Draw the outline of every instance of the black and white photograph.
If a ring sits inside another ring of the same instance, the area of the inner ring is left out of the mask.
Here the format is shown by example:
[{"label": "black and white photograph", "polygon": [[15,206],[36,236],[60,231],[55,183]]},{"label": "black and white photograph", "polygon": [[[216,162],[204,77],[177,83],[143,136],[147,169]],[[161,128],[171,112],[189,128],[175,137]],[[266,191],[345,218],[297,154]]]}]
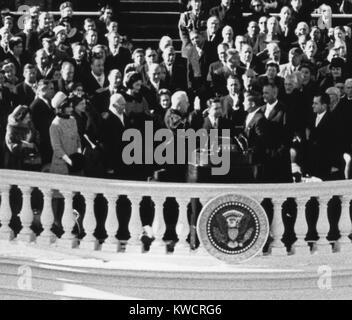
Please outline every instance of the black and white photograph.
[{"label": "black and white photograph", "polygon": [[352,0],[29,0],[0,0],[0,300],[113,300],[121,303],[121,313],[126,319],[198,317],[223,319],[231,300],[352,300]]}]

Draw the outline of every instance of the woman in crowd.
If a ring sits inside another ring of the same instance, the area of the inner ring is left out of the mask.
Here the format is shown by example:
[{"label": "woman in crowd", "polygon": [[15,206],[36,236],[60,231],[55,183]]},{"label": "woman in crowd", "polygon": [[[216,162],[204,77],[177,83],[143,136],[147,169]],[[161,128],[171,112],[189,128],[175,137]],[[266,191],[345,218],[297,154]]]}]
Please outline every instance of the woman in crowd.
[{"label": "woman in crowd", "polygon": [[23,170],[40,170],[41,162],[38,149],[39,143],[39,134],[34,127],[32,121],[29,107],[20,104],[9,116],[6,131],[6,135],[5,139],[7,148],[9,152],[9,159],[6,167],[10,169]]},{"label": "woman in crowd", "polygon": [[345,70],[345,62],[343,58],[337,57],[336,58],[332,58],[329,68],[330,71],[323,79],[320,84],[320,90],[323,91],[331,87],[333,87],[338,83],[344,83],[345,81],[344,68]]},{"label": "woman in crowd", "polygon": [[157,128],[166,128],[164,120],[166,112],[170,107],[171,105],[171,92],[167,89],[160,89],[158,92],[158,101],[159,103],[154,109],[153,115],[154,119],[154,123]]},{"label": "woman in crowd", "polygon": [[[6,135],[5,139],[7,150],[6,154],[7,156],[5,167],[9,169],[17,170],[36,171],[40,171],[41,167],[41,158],[38,149],[40,137],[38,131],[34,128],[29,107],[19,104],[9,116],[6,131]],[[14,204],[11,206],[12,212],[12,217],[10,225],[16,235],[21,230],[21,223],[18,215],[21,209],[21,192],[16,186],[12,186],[10,192],[10,201]],[[41,206],[40,194],[37,188],[34,188],[32,195],[32,208],[34,212],[39,211]],[[33,230],[37,233],[40,229],[37,224]]]},{"label": "woman in crowd", "polygon": [[[76,121],[72,116],[73,109],[71,104],[69,103],[68,98],[63,92],[57,92],[52,100],[52,104],[56,111],[56,115],[49,129],[51,143],[53,151],[53,155],[50,170],[51,173],[68,175],[69,174],[74,174],[78,175],[82,174],[84,165],[83,155],[80,156],[81,150],[81,144]],[[61,221],[64,210],[64,199],[62,195],[59,191],[55,191],[53,195],[53,205],[54,221],[53,232],[60,237],[63,233]]]},{"label": "woman in crowd", "polygon": [[124,95],[126,102],[126,115],[130,117],[131,126],[137,129],[144,130],[144,124],[145,120],[151,119],[151,115],[147,101],[141,93],[142,81],[142,76],[137,72],[133,71],[126,74],[124,80],[124,84],[127,89],[127,91]]},{"label": "woman in crowd", "polygon": [[124,75],[132,71],[138,72],[141,76],[142,78],[142,83],[146,85],[148,78],[145,67],[145,52],[143,49],[139,48],[135,49],[132,55],[133,63],[127,64],[124,71]]},{"label": "woman in crowd", "polygon": [[83,96],[72,95],[69,99],[69,103],[72,107],[73,111],[72,115],[76,121],[77,125],[78,132],[82,146],[82,150],[85,157],[85,167],[84,172],[85,176],[92,177],[103,177],[103,170],[101,154],[102,154],[100,142],[98,138],[98,127],[99,129],[98,122],[100,118],[98,114],[94,112],[94,108],[91,107],[85,97]]},{"label": "woman in crowd", "polygon": [[63,174],[68,175],[74,164],[70,156],[81,152],[81,144],[76,121],[72,116],[73,109],[72,105],[68,101],[67,97],[63,92],[58,92],[52,100],[52,104],[56,111],[56,115],[49,129],[51,143],[53,150],[53,156],[50,169],[50,173]]},{"label": "woman in crowd", "polygon": [[16,68],[14,64],[14,63],[6,61],[5,59],[5,64],[3,65],[2,70],[4,71],[5,77],[5,86],[11,91],[9,92],[15,93],[15,89],[16,85],[20,82],[16,75]]}]

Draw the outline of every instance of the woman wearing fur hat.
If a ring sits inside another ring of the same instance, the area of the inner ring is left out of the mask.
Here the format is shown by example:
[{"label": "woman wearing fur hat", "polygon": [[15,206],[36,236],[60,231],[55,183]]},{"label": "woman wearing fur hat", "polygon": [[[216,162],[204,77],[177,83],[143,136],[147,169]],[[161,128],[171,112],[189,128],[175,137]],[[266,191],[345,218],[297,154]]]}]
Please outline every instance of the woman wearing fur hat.
[{"label": "woman wearing fur hat", "polygon": [[31,170],[35,169],[35,166],[30,166],[31,161],[37,160],[37,168],[39,172],[41,163],[38,150],[39,140],[39,134],[35,129],[33,125],[29,107],[20,104],[8,117],[8,121],[5,140],[7,148],[9,151],[9,160],[7,166],[9,169],[24,170]]}]

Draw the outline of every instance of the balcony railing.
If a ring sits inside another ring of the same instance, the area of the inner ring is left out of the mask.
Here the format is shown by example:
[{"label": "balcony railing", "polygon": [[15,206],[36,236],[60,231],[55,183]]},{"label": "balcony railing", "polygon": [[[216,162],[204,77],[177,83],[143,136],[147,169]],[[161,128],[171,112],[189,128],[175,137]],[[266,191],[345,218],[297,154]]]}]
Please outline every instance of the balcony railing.
[{"label": "balcony railing", "polygon": [[[273,206],[273,218],[271,224],[271,234],[273,238],[268,252],[277,255],[287,255],[285,244],[281,241],[285,230],[282,215],[282,205],[289,199],[293,199],[297,205],[297,216],[294,226],[294,230],[297,240],[291,253],[306,255],[313,251],[331,253],[333,247],[331,242],[335,243],[334,251],[351,250],[351,241],[349,237],[352,229],[350,214],[350,202],[352,198],[352,181],[339,181],[315,183],[281,184],[241,184],[237,185],[140,182],[87,178],[42,173],[5,170],[0,170],[0,190],[1,194],[0,217],[0,239],[11,241],[25,241],[50,246],[54,245],[67,248],[89,248],[93,250],[99,250],[118,251],[119,241],[116,237],[119,226],[116,211],[116,201],[120,195],[126,195],[131,202],[131,215],[128,227],[130,234],[130,238],[127,243],[126,251],[135,252],[141,251],[141,244],[140,237],[142,230],[142,225],[140,217],[140,203],[143,196],[150,196],[155,205],[155,212],[152,228],[156,238],[151,247],[150,253],[159,252],[164,246],[163,238],[165,231],[164,209],[163,205],[167,197],[175,197],[179,207],[179,213],[176,229],[178,240],[174,252],[190,252],[190,247],[187,238],[191,228],[187,216],[187,207],[191,199],[198,198],[203,205],[213,198],[222,194],[232,193],[245,195],[253,198],[260,203],[265,199],[270,199]],[[108,236],[102,245],[98,245],[98,239],[93,235],[97,225],[94,209],[94,199],[98,194],[102,194],[108,202],[108,211],[105,227]],[[9,226],[12,216],[10,201],[10,190],[12,186],[18,186],[22,194],[22,207],[19,214],[22,226],[21,232],[14,238],[13,230]],[[75,235],[71,232],[75,224],[73,212],[73,196],[79,192],[85,199],[85,210],[83,225],[86,235],[78,242]],[[59,190],[64,198],[65,203],[62,221],[64,233],[59,240],[51,231],[54,220],[52,205],[53,190]],[[41,215],[41,223],[43,231],[36,237],[31,228],[34,216],[31,204],[31,193],[34,188],[38,188],[42,192],[44,203]],[[332,241],[327,241],[327,236],[334,223],[328,217],[328,204],[334,195],[341,199],[341,215],[338,221],[339,239]],[[313,225],[308,226],[306,215],[306,204],[311,198],[315,198],[319,204],[319,214],[318,221]],[[315,228],[319,236],[319,240],[307,240],[306,236],[310,228]]]}]

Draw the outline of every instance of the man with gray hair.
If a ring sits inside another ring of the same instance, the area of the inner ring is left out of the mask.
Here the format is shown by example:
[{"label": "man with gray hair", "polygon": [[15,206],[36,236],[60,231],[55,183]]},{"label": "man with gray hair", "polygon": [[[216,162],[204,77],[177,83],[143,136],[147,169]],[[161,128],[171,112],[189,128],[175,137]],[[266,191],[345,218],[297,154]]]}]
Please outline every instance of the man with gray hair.
[{"label": "man with gray hair", "polygon": [[102,138],[102,142],[104,149],[104,162],[105,168],[108,174],[112,174],[114,178],[127,178],[127,167],[124,163],[122,157],[122,153],[124,146],[122,138],[124,132],[129,126],[129,121],[127,116],[125,113],[126,102],[123,96],[119,93],[114,93],[110,98],[109,110],[107,111],[107,115],[102,122],[102,130],[101,134]]},{"label": "man with gray hair", "polygon": [[211,16],[207,21],[206,38],[206,40],[214,44],[214,46],[216,46],[222,42],[222,36],[220,30],[220,23],[219,19],[215,16]]},{"label": "man with gray hair", "polygon": [[145,85],[143,85],[141,90],[143,96],[144,96],[147,101],[149,106],[152,110],[156,108],[158,104],[158,91],[161,89],[165,89],[166,85],[164,81],[162,81],[160,77],[161,73],[161,69],[159,64],[155,63],[149,65],[148,72],[148,79]]},{"label": "man with gray hair", "polygon": [[109,33],[108,37],[109,49],[110,53],[106,59],[105,66],[106,64],[106,71],[109,71],[108,72],[113,69],[119,69],[122,73],[125,69],[127,64],[128,64],[133,61],[132,60],[131,54],[129,50],[121,45],[121,37],[118,33],[115,32]]},{"label": "man with gray hair", "polygon": [[74,79],[75,69],[74,65],[70,62],[66,61],[62,63],[60,73],[62,78],[58,80],[57,87],[58,91],[64,92],[67,95],[69,95],[70,89],[70,85],[73,81]]},{"label": "man with gray hair", "polygon": [[175,92],[179,90],[187,90],[188,88],[187,72],[184,65],[176,62],[176,54],[175,50],[173,46],[169,46],[163,51],[162,58],[163,56],[163,61],[160,65],[166,69],[165,85],[171,92]]},{"label": "man with gray hair", "polygon": [[100,113],[103,118],[107,116],[107,112],[109,108],[110,104],[110,99],[113,94],[120,93],[124,92],[125,90],[122,83],[122,73],[118,69],[114,69],[109,72],[108,79],[109,84],[107,88],[96,94],[92,98],[92,104],[96,111]]},{"label": "man with gray hair", "polygon": [[165,115],[165,123],[167,128],[174,131],[174,132],[178,129],[187,129],[188,125],[187,120],[187,114],[190,103],[186,92],[182,91],[177,91],[172,95],[171,100],[171,107],[167,111]]},{"label": "man with gray hair", "polygon": [[343,172],[345,168],[343,161],[344,157],[344,153],[349,153],[351,142],[350,133],[351,135],[350,122],[350,118],[351,112],[346,104],[341,99],[341,94],[339,89],[335,87],[330,87],[324,92],[330,96],[330,103],[329,107],[331,123],[333,128],[331,133],[334,138],[335,154],[332,172],[336,178],[341,179],[343,178]]}]

